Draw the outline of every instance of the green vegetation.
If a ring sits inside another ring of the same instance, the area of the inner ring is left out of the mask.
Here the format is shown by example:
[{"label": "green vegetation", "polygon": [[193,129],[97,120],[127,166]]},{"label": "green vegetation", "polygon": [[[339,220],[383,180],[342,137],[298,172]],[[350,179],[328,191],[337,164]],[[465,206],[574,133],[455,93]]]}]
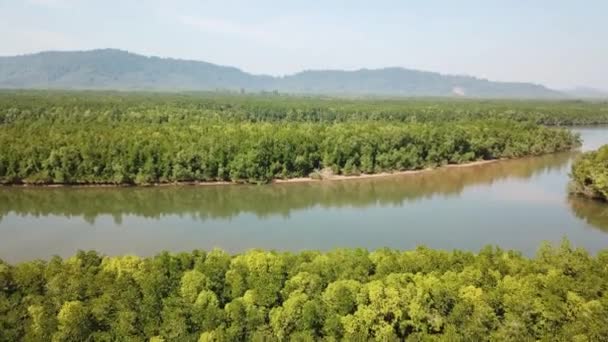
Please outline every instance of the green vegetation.
[{"label": "green vegetation", "polygon": [[[565,130],[545,128],[537,125],[532,114],[526,114],[519,120],[514,119],[520,114],[484,114],[484,109],[453,111],[452,102],[438,103],[438,109],[428,108],[428,113],[418,111],[420,104],[414,102],[408,113],[409,102],[341,101],[313,99],[289,99],[257,97],[200,98],[193,95],[158,95],[148,94],[5,92],[0,97],[0,183],[59,184],[140,184],[199,181],[267,182],[273,179],[308,176],[313,171],[329,168],[336,174],[354,174],[417,169],[472,161],[537,155],[571,149],[579,144],[579,138]],[[476,103],[457,102],[468,108]]]},{"label": "green vegetation", "polygon": [[525,121],[547,125],[581,125],[608,124],[608,102],[518,100],[473,100],[438,98],[426,98],[392,99],[388,98],[344,99],[315,97],[263,96],[239,96],[217,93],[176,93],[116,92],[16,91],[0,90],[0,124],[23,121],[78,122],[92,124],[99,122],[137,122],[164,123],[187,122],[191,124],[208,123],[212,121],[253,122],[267,121],[304,122],[385,121],[394,122],[438,122],[487,119]]},{"label": "green vegetation", "polygon": [[11,265],[0,262],[0,341],[144,341],[150,339],[158,341],[257,341],[372,340],[389,341],[407,339],[413,341],[601,341],[608,335],[608,250],[591,257],[585,250],[571,248],[566,240],[558,249],[544,244],[532,260],[516,252],[487,247],[478,254],[460,251],[447,252],[420,247],[413,251],[341,249],[325,253],[310,251],[295,254],[254,250],[241,255],[231,256],[220,250],[176,254],[162,253],[149,259],[132,256],[105,257],[93,252],[82,252],[65,260],[56,257],[48,261],[34,261]]},{"label": "green vegetation", "polygon": [[278,123],[247,124],[129,124],[125,123],[117,126],[101,123],[83,128],[78,124],[65,123],[50,125],[38,123],[16,124],[0,127],[0,183],[85,183],[144,184],[183,181],[214,181],[223,180],[257,182],[266,182],[272,179],[308,176],[314,169],[331,168],[334,173],[346,175],[386,171],[418,169],[451,163],[460,163],[483,159],[510,158],[568,150],[578,145],[578,138],[567,131],[544,128],[539,126],[505,121],[474,121],[461,123],[411,124],[360,123],[330,124],[308,123],[299,124]]},{"label": "green vegetation", "polygon": [[574,193],[583,195],[592,198],[608,201],[608,145],[605,145],[596,151],[587,152],[581,155],[574,163],[572,167],[571,178],[572,176],[571,191]]}]

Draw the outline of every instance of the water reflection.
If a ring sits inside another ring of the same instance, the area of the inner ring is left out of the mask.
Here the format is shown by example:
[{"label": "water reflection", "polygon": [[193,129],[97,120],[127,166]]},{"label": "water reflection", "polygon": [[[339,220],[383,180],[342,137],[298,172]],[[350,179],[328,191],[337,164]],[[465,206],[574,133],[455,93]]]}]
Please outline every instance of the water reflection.
[{"label": "water reflection", "polygon": [[572,195],[568,199],[571,209],[578,218],[583,220],[588,224],[593,227],[605,232],[608,232],[608,203]]},{"label": "water reflection", "polygon": [[315,207],[332,208],[351,207],[362,208],[374,205],[387,206],[402,206],[407,203],[436,196],[455,197],[460,195],[465,188],[477,185],[488,185],[507,178],[528,179],[536,175],[566,168],[575,152],[549,155],[540,157],[498,162],[468,167],[452,167],[410,175],[368,179],[327,182],[280,184],[265,186],[194,186],[139,188],[0,188],[0,220],[10,213],[40,217],[51,215],[67,217],[82,217],[92,225],[100,215],[112,215],[115,224],[120,225],[124,216],[131,215],[149,218],[159,218],[166,215],[188,215],[197,220],[233,218],[244,213],[251,213],[260,218],[276,215],[288,217],[292,211]]}]

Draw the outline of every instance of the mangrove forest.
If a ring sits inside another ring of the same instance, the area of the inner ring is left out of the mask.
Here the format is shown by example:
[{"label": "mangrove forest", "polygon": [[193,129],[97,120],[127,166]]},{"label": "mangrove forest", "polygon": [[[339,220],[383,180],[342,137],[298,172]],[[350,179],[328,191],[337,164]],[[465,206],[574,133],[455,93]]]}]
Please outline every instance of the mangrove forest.
[{"label": "mangrove forest", "polygon": [[[28,92],[0,92],[0,184],[143,184],[222,181],[264,183],[276,179],[316,176],[326,173],[352,175],[413,170],[484,160],[522,157],[570,150],[581,144],[578,136],[564,129],[540,125],[569,123],[586,117],[592,122],[605,120],[603,110],[595,111],[597,103],[567,103],[574,111],[562,115],[563,121],[546,121],[537,111],[549,115],[554,105],[531,102],[522,103],[441,101],[437,103],[388,101],[377,106],[373,100],[337,100],[252,97],[213,97],[182,94],[156,96],[148,93]],[[503,108],[511,104],[525,110],[512,112]]]},{"label": "mangrove forest", "polygon": [[408,251],[381,249],[370,252],[363,249],[338,249],[327,252],[307,251],[296,253],[255,250],[232,256],[220,250],[184,252],[176,254],[162,253],[148,258],[133,256],[110,257],[91,252],[80,252],[67,259],[56,258],[13,264],[0,263],[0,341],[313,341],[317,340],[448,341],[602,341],[608,334],[608,250],[591,257],[585,250],[573,248],[565,239],[559,247],[541,246],[534,258],[523,257],[520,253],[487,246],[478,253],[455,250],[450,252],[422,247]]},{"label": "mangrove forest", "polygon": [[579,157],[572,166],[571,177],[572,177],[571,188],[573,193],[604,201],[608,201],[608,145],[604,145],[597,150],[586,152]]}]

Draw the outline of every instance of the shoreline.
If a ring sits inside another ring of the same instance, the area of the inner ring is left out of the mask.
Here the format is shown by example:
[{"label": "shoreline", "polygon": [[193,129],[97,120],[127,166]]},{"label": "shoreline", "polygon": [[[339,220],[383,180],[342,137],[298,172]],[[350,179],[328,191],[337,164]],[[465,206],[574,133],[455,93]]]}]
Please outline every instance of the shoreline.
[{"label": "shoreline", "polygon": [[437,167],[431,167],[415,170],[409,170],[390,172],[384,172],[371,174],[349,175],[330,175],[321,179],[314,179],[310,177],[302,177],[287,179],[276,179],[270,182],[272,184],[301,183],[312,182],[335,181],[351,180],[362,179],[379,178],[395,176],[400,176],[411,175],[435,171],[440,169],[459,168],[471,167],[493,163],[500,161],[509,160],[504,158],[502,159],[482,160],[459,164],[449,164]]},{"label": "shoreline", "polygon": [[[348,175],[330,175],[324,176],[320,179],[315,179],[311,177],[300,177],[285,179],[274,179],[269,182],[261,185],[276,184],[305,183],[320,182],[342,181],[362,179],[381,178],[386,177],[411,175],[435,171],[440,169],[461,168],[471,167],[495,163],[500,161],[522,159],[526,157],[510,159],[506,158],[486,160],[481,160],[458,164],[448,164],[437,167],[428,167],[423,169],[376,173],[372,174]],[[215,186],[238,185],[255,185],[255,183],[224,181],[186,181],[182,182],[174,182],[143,184],[116,184],[108,183],[88,184],[84,183],[64,184],[42,184],[29,183],[1,184],[0,188],[8,188],[12,187],[25,188],[127,188],[185,186]]]}]

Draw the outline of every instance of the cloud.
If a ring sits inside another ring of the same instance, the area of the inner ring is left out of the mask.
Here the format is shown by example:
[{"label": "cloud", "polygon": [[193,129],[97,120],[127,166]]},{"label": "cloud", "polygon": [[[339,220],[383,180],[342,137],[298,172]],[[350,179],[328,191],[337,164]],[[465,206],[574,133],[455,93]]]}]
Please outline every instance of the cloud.
[{"label": "cloud", "polygon": [[264,44],[269,47],[281,49],[295,53],[311,53],[310,47],[314,47],[314,54],[320,54],[324,51],[334,56],[337,45],[355,47],[362,40],[372,41],[370,37],[363,32],[357,32],[355,28],[343,26],[334,21],[321,18],[313,18],[305,16],[284,15],[256,24],[246,24],[241,21],[183,15],[177,17],[179,23],[202,32],[240,39],[246,41]]},{"label": "cloud", "polygon": [[182,24],[204,32],[234,36],[246,39],[253,39],[259,41],[271,42],[276,40],[277,36],[273,32],[254,25],[247,25],[240,23],[219,19],[194,17],[190,16],[181,16],[179,19]]},{"label": "cloud", "polygon": [[45,30],[17,29],[13,28],[5,31],[6,37],[0,47],[0,55],[14,55],[26,53],[33,53],[46,50],[68,50],[80,47],[75,40],[64,34],[57,32]]},{"label": "cloud", "polygon": [[56,7],[54,8],[61,7],[68,7],[69,3],[73,0],[27,0],[28,3],[35,5],[47,7]]},{"label": "cloud", "polygon": [[506,182],[499,186],[498,187],[499,191],[494,192],[490,195],[496,200],[501,201],[512,201],[521,203],[540,204],[550,204],[562,206],[567,206],[562,195],[550,192],[539,186],[533,186],[519,182]]}]

